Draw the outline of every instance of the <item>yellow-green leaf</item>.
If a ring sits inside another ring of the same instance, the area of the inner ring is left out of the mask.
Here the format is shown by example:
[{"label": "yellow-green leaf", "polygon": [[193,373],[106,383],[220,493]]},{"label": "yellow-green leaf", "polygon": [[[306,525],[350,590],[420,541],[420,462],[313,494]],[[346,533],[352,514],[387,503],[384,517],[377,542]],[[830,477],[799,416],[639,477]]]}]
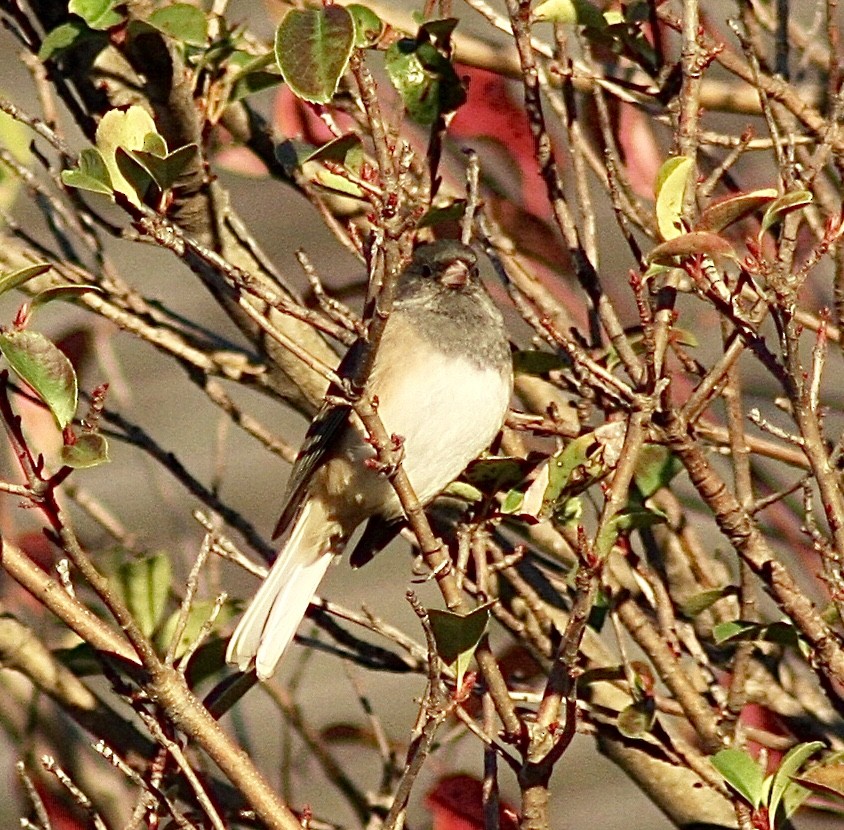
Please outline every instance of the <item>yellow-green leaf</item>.
[{"label": "yellow-green leaf", "polygon": [[685,195],[694,167],[693,159],[682,156],[677,156],[668,159],[661,167],[657,175],[654,191],[656,200],[655,209],[658,228],[664,240],[669,240],[684,233],[686,229],[682,220]]},{"label": "yellow-green leaf", "polygon": [[97,128],[96,135],[96,144],[110,176],[113,189],[123,194],[133,204],[140,206],[146,189],[142,177],[137,177],[131,182],[125,177],[117,160],[116,155],[119,148],[129,151],[134,150],[145,150],[148,142],[148,134],[157,132],[154,121],[147,111],[140,106],[134,105],[125,110],[113,109],[104,114]]}]

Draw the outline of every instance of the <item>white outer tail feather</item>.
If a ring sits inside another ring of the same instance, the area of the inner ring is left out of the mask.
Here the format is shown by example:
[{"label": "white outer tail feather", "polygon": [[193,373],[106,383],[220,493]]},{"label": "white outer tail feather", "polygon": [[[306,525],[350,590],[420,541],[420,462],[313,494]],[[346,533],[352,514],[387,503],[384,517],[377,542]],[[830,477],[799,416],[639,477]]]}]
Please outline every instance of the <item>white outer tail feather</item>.
[{"label": "white outer tail feather", "polygon": [[254,657],[258,679],[265,680],[273,675],[284,652],[290,643],[333,557],[331,550],[325,551],[325,518],[320,513],[313,500],[307,500],[293,527],[290,536],[278,555],[267,576],[237,626],[228,644],[226,661],[237,665],[241,671],[247,671]]}]

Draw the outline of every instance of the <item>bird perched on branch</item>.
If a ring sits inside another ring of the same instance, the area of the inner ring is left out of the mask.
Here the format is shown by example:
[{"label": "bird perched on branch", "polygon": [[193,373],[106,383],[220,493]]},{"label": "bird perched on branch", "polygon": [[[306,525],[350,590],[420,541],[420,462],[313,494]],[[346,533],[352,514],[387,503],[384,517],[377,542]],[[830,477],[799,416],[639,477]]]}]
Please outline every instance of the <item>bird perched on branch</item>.
[{"label": "bird perched on branch", "polygon": [[[371,366],[364,393],[377,401],[377,412],[388,434],[396,436],[402,446],[402,466],[421,505],[431,502],[494,438],[503,424],[512,390],[512,366],[507,335],[501,315],[479,279],[476,254],[458,241],[444,240],[419,246],[398,282],[393,306]],[[269,678],[275,671],[334,555],[342,551],[357,526],[369,520],[364,536],[370,547],[379,548],[397,532],[405,515],[390,479],[374,464],[376,453],[352,407],[325,404],[312,422],[292,472],[285,506],[275,535],[288,534],[269,573],[236,628],[227,648],[227,660],[246,672],[254,662],[259,679]],[[355,367],[356,358],[354,345],[337,371],[343,376]],[[371,556],[359,546],[351,560],[355,567]]]}]

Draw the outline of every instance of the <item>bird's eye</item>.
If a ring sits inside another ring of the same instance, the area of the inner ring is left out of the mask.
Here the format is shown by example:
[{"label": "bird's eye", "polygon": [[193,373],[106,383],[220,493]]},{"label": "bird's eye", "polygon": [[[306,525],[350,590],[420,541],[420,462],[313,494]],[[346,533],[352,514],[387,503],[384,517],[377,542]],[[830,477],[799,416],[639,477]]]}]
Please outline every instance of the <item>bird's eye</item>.
[{"label": "bird's eye", "polygon": [[423,265],[421,269],[421,275],[426,278],[432,277],[433,273],[431,266],[427,265]]},{"label": "bird's eye", "polygon": [[476,266],[471,268],[471,277],[474,279],[478,279],[479,277],[479,268]]}]

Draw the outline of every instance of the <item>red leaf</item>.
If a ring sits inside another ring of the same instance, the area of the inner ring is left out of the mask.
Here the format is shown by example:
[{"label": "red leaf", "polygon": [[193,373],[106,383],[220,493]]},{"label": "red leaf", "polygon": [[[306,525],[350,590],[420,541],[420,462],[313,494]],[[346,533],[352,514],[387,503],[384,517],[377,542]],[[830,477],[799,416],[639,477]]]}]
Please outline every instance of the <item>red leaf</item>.
[{"label": "red leaf", "polygon": [[[483,785],[481,781],[467,774],[456,774],[442,778],[428,794],[426,798],[426,804],[432,812],[433,821],[432,830],[484,830],[483,803]],[[518,817],[516,811],[508,804],[501,802],[499,809],[499,820],[500,830],[518,830]]]},{"label": "red leaf", "polygon": [[521,105],[511,94],[511,83],[501,75],[482,69],[459,64],[454,67],[460,76],[468,80],[468,93],[466,103],[458,109],[449,127],[449,134],[456,139],[489,139],[502,147],[519,172],[521,183],[520,194],[521,206],[529,212],[541,217],[549,215],[550,210],[544,185],[540,177],[534,155],[534,146],[526,113]]}]

